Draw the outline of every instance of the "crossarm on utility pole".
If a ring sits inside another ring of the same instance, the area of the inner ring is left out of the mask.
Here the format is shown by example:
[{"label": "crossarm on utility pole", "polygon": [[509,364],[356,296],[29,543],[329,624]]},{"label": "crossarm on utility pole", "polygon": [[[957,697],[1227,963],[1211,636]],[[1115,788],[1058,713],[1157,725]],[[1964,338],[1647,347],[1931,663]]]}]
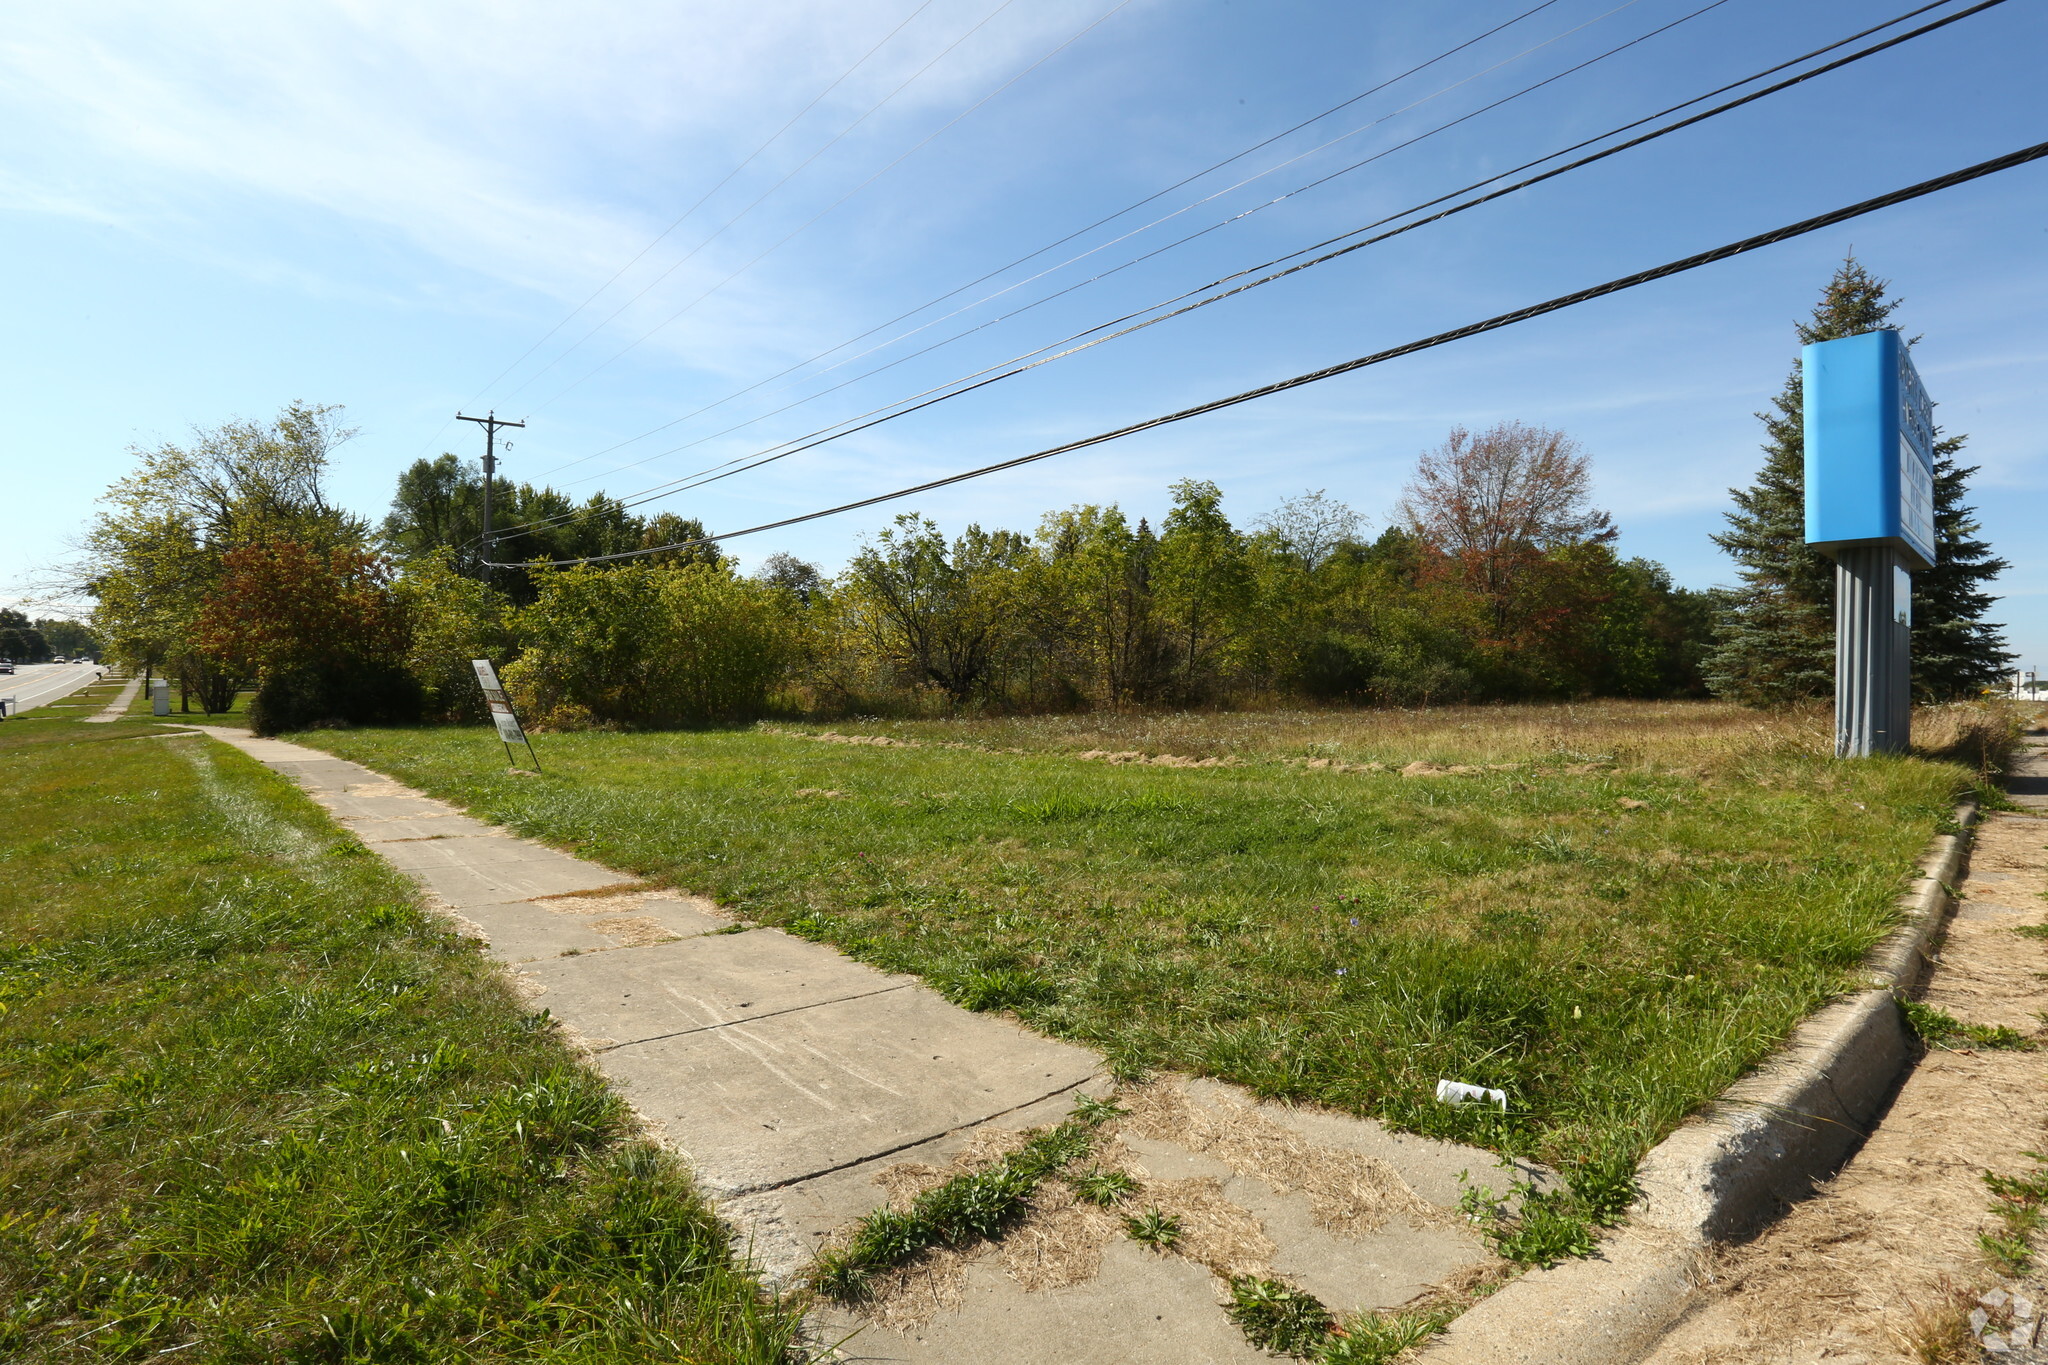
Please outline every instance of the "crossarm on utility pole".
[{"label": "crossarm on utility pole", "polygon": [[494,559],[493,542],[493,478],[495,471],[495,438],[497,430],[502,427],[524,428],[526,422],[496,419],[494,409],[485,418],[479,418],[457,414],[455,419],[476,423],[484,429],[486,436],[486,449],[483,459],[484,478],[482,516],[483,581],[490,582],[492,575],[491,563]]}]

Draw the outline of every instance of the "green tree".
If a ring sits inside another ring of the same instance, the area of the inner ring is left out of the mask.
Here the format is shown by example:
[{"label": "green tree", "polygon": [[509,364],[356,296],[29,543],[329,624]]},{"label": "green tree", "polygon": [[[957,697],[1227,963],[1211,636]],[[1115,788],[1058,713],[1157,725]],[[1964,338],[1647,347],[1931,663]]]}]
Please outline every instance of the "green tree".
[{"label": "green tree", "polygon": [[220,583],[224,556],[239,548],[272,541],[291,541],[316,553],[361,548],[369,529],[360,519],[326,501],[322,480],[333,450],[354,433],[339,426],[340,408],[294,403],[266,424],[241,419],[198,431],[188,443],[135,449],[136,469],[107,490],[87,535],[80,583],[96,600],[93,625],[111,651],[137,668],[169,668],[205,696],[232,695],[234,679],[193,641],[199,613]]},{"label": "green tree", "polygon": [[16,609],[0,608],[0,657],[15,662],[40,662],[51,657],[53,651],[45,635],[32,624],[29,617]]},{"label": "green tree", "polygon": [[935,524],[915,513],[905,513],[856,554],[845,575],[846,610],[877,655],[895,665],[921,685],[935,685],[958,705],[986,688],[1016,637],[1012,590],[1018,562],[1028,551],[1021,537],[1007,531],[986,532],[974,524],[950,544]]},{"label": "green tree", "polygon": [[33,624],[42,635],[53,653],[71,658],[97,654],[101,648],[99,641],[88,626],[73,619],[37,619]]},{"label": "green tree", "polygon": [[[1834,563],[1805,545],[1804,500],[1803,379],[1797,359],[1769,411],[1756,414],[1765,427],[1764,464],[1750,488],[1729,490],[1736,506],[1728,515],[1729,529],[1712,537],[1736,562],[1741,582],[1726,599],[1703,671],[1713,693],[1755,706],[1779,705],[1832,694],[1834,671]],[[1809,321],[1794,324],[1801,345],[1832,340],[1884,328],[1901,301],[1888,297],[1888,282],[1875,278],[1853,256],[1845,259],[1823,290]]]},{"label": "green tree", "polygon": [[1967,481],[1978,467],[1960,465],[1955,458],[1965,444],[1965,436],[1944,437],[1937,431],[1933,495],[1938,556],[1935,566],[1914,576],[1911,633],[1914,693],[1930,700],[1945,700],[1971,694],[1998,683],[2014,656],[2007,650],[2002,627],[1983,619],[1996,598],[1984,590],[1989,580],[2009,566],[1978,535],[1980,528],[1974,509],[1967,505]]},{"label": "green tree", "polygon": [[1134,530],[1117,506],[1081,505],[1045,515],[1037,535],[1037,553],[1028,566],[1026,596],[1040,643],[1063,660],[1081,691],[1114,712],[1150,700],[1164,671],[1168,652],[1154,607],[1153,580],[1158,541],[1143,520]]},{"label": "green tree", "polygon": [[[635,515],[618,500],[598,492],[580,506],[556,489],[502,482],[493,489],[493,557],[498,563],[522,566],[628,552],[704,537],[702,522],[667,511],[647,520]],[[445,552],[455,573],[484,578],[482,530],[483,481],[480,465],[445,453],[434,460],[418,460],[399,476],[391,505],[378,533],[386,550],[403,563]],[[532,569],[517,567],[494,570],[489,579],[517,605],[531,604],[539,594]],[[641,556],[653,564],[725,563],[715,544]]]},{"label": "green tree", "polygon": [[380,535],[386,550],[399,560],[408,562],[442,554],[454,571],[473,577],[481,577],[482,481],[480,466],[446,452],[434,460],[419,459],[399,475],[390,510],[382,523]]},{"label": "green tree", "polygon": [[630,563],[615,569],[581,566],[539,573],[539,599],[519,615],[517,628],[526,650],[501,676],[534,723],[567,728],[597,723],[666,727],[707,724],[746,718],[764,709],[770,688],[783,679],[796,651],[793,599],[784,591],[733,576],[722,567],[699,563],[668,567]]},{"label": "green tree", "polygon": [[1252,601],[1255,581],[1245,538],[1234,528],[1221,509],[1222,491],[1212,482],[1189,479],[1171,485],[1172,506],[1164,522],[1151,567],[1152,595],[1170,642],[1179,691],[1186,700],[1198,700],[1215,690],[1219,657],[1239,634],[1245,613]]},{"label": "green tree", "polygon": [[435,719],[478,723],[488,717],[471,662],[481,657],[504,663],[513,651],[508,599],[489,585],[457,571],[452,553],[444,546],[407,564],[392,589],[409,622],[409,638],[404,665],[422,687],[425,713]]},{"label": "green tree", "polygon": [[659,549],[655,548],[702,539],[708,534],[701,519],[684,517],[672,512],[663,512],[647,520],[641,530],[637,548],[654,550],[644,559],[658,565],[704,564],[715,567],[726,566],[728,561],[716,544],[689,545],[680,549]]}]

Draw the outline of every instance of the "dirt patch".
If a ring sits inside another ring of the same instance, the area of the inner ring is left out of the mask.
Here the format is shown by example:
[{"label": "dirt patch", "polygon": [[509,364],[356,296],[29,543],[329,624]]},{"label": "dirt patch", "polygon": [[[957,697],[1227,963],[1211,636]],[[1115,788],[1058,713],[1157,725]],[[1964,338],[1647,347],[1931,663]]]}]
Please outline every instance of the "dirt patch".
[{"label": "dirt patch", "polygon": [[[585,890],[566,892],[531,898],[530,902],[561,913],[583,914],[601,912],[607,902],[616,905],[638,905],[641,897],[657,897],[666,894],[669,899],[681,900],[685,898],[673,894],[647,890],[644,883],[636,881],[623,881]],[[597,909],[569,909],[570,901],[589,906],[596,905]]]},{"label": "dirt patch", "polygon": [[1078,753],[1073,756],[1082,761],[1099,761],[1114,765],[1134,764],[1176,768],[1208,768],[1238,766],[1245,760],[1234,757],[1194,757],[1172,754],[1150,754],[1140,751],[1113,752],[1100,750],[1091,750]]},{"label": "dirt patch", "polygon": [[[704,911],[712,908],[698,899],[668,890],[620,890],[617,885],[588,892],[543,898],[530,902],[551,913],[591,919],[593,928],[614,938],[623,935],[633,940],[622,946],[639,946],[680,936],[662,925],[658,917],[664,906]],[[650,933],[659,937],[645,938]]]},{"label": "dirt patch", "polygon": [[345,795],[356,797],[418,797],[420,793],[397,782],[388,780],[383,781],[345,785],[344,790]]},{"label": "dirt patch", "polygon": [[620,947],[638,947],[678,940],[681,936],[668,930],[659,920],[646,916],[621,916],[594,920],[591,927],[611,939]]},{"label": "dirt patch", "polygon": [[[1984,1172],[2017,1174],[2033,1168],[2026,1152],[2048,1149],[2048,1052],[1934,1049],[1916,1066],[1875,1133],[1845,1168],[1751,1244],[1721,1250],[1712,1264],[1708,1298],[1646,1358],[1647,1365],[1781,1365],[1819,1361],[1909,1362],[1930,1359],[1925,1346],[1999,1280],[1977,1247],[1978,1234],[1998,1227],[1987,1206]],[[2009,932],[2020,916],[1987,911],[1983,902],[2027,904],[2048,877],[2048,821],[1994,814],[1980,832],[1957,916],[1953,918],[1924,999],[1968,1023],[2000,1024],[2038,1034],[2048,1002],[2048,944]]]},{"label": "dirt patch", "polygon": [[923,747],[923,741],[868,735],[848,735],[835,732],[827,732],[820,734],[798,736],[818,742],[834,743],[859,746],[912,748]]}]

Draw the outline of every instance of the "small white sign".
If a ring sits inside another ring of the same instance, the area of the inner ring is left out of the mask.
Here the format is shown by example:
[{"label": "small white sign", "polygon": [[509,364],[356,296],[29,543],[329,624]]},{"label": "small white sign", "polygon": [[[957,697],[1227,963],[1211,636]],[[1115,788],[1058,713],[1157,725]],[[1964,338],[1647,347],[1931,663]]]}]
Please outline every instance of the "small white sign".
[{"label": "small white sign", "polygon": [[472,663],[494,725],[502,742],[508,746],[517,743],[528,743],[507,695],[501,687],[491,661],[478,659]]}]

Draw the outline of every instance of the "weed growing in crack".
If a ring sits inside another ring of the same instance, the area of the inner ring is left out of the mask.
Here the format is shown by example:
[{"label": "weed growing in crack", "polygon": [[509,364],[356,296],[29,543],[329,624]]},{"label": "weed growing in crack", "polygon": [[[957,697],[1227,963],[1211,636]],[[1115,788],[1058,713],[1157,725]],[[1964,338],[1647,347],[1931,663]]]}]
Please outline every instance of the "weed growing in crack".
[{"label": "weed growing in crack", "polygon": [[1160,1252],[1169,1251],[1178,1241],[1183,1230],[1179,1218],[1164,1213],[1155,1207],[1139,1214],[1126,1217],[1124,1221],[1127,1234],[1131,1239],[1147,1245]]},{"label": "weed growing in crack", "polygon": [[1128,1112],[1111,1101],[1083,1094],[1076,1099],[1074,1117],[1089,1124],[1098,1124]]},{"label": "weed growing in crack", "polygon": [[[1552,1267],[1566,1259],[1588,1255],[1593,1251],[1596,1210],[1572,1189],[1541,1190],[1528,1180],[1514,1180],[1503,1194],[1484,1186],[1467,1186],[1460,1195],[1458,1210],[1477,1226],[1496,1254],[1518,1265]],[[1502,1161],[1501,1169],[1514,1170],[1513,1162]],[[1467,1183],[1470,1172],[1460,1172],[1460,1183]]]},{"label": "weed growing in crack", "polygon": [[2036,1170],[2022,1176],[2005,1176],[1987,1172],[1982,1177],[1993,1198],[1990,1210],[2001,1220],[2002,1232],[1979,1235],[1980,1248],[2001,1274],[2014,1278],[2026,1272],[2035,1260],[2034,1240],[2048,1219],[2048,1156],[2031,1151],[2025,1153],[2036,1162]]},{"label": "weed growing in crack", "polygon": [[818,1254],[808,1277],[819,1292],[840,1303],[857,1303],[870,1296],[875,1276],[938,1246],[959,1246],[999,1236],[1023,1216],[1033,1193],[1044,1179],[1089,1155],[1100,1123],[1120,1110],[1111,1104],[1082,1097],[1087,1110],[1077,1103],[1074,1118],[1033,1134],[1023,1146],[987,1168],[958,1176],[916,1197],[908,1210],[880,1209],[860,1220],[843,1243]]},{"label": "weed growing in crack", "polygon": [[1225,1312],[1252,1345],[1276,1354],[1312,1358],[1326,1345],[1337,1325],[1329,1309],[1312,1294],[1277,1280],[1246,1275],[1233,1277],[1230,1283],[1231,1301]]},{"label": "weed growing in crack", "polygon": [[1138,1184],[1134,1178],[1122,1171],[1106,1171],[1098,1168],[1073,1178],[1069,1182],[1079,1199],[1100,1207],[1113,1206],[1137,1190]]},{"label": "weed growing in crack", "polygon": [[1366,1312],[1347,1318],[1342,1326],[1335,1330],[1315,1359],[1321,1365],[1385,1365],[1446,1327],[1462,1310],[1447,1306],[1431,1309]]}]

